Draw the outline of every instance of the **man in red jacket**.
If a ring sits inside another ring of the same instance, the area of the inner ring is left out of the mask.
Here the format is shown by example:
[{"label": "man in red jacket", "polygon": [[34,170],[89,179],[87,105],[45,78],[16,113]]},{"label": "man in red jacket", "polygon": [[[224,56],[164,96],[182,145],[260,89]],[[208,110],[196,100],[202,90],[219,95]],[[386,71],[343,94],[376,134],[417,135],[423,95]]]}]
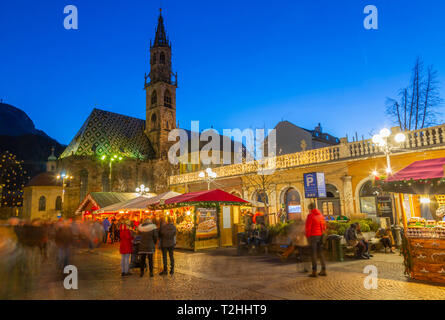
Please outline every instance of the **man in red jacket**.
[{"label": "man in red jacket", "polygon": [[325,219],[319,210],[315,208],[315,206],[312,202],[309,206],[310,213],[306,221],[306,236],[309,242],[311,248],[312,266],[312,273],[308,276],[313,277],[317,277],[317,252],[320,259],[321,264],[322,268],[319,274],[321,276],[326,276],[326,267],[325,260],[323,252],[323,248],[322,237],[326,229]]}]

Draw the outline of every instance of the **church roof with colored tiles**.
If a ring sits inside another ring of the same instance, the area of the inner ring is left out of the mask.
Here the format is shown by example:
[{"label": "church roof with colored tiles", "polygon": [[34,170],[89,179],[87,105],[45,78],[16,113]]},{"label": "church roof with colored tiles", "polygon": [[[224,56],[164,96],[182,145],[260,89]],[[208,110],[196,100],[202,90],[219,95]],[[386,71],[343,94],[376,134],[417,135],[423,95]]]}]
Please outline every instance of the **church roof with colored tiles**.
[{"label": "church roof with colored tiles", "polygon": [[124,157],[132,158],[145,159],[154,157],[154,152],[149,140],[144,133],[145,127],[145,122],[144,120],[94,108],[92,112],[79,131],[59,158],[66,158],[70,156],[97,156],[117,154]]}]

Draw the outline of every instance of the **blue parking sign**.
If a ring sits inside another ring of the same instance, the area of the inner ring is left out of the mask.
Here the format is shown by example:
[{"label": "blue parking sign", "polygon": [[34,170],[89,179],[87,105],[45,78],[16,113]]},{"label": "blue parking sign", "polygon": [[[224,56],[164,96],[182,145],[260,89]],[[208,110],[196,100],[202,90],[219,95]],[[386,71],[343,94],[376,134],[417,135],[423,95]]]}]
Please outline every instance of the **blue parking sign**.
[{"label": "blue parking sign", "polygon": [[321,198],[326,197],[326,189],[324,173],[306,173],[308,174],[304,174],[304,180],[305,198]]}]

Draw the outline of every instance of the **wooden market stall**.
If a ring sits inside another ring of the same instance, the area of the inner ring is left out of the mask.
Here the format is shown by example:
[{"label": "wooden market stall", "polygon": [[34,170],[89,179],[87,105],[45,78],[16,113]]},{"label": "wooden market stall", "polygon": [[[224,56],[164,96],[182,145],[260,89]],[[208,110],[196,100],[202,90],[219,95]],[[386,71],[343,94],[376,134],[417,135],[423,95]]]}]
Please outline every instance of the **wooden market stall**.
[{"label": "wooden market stall", "polygon": [[381,182],[383,190],[394,193],[397,214],[403,222],[405,233],[403,241],[403,251],[405,262],[406,272],[413,279],[439,283],[445,283],[445,223],[444,219],[445,209],[445,178],[444,174],[445,158],[441,158],[415,162]]},{"label": "wooden market stall", "polygon": [[149,210],[148,207],[153,204],[159,203],[159,201],[164,200],[180,195],[180,193],[170,191],[159,195],[153,194],[141,195],[135,198],[125,201],[113,204],[95,211],[94,210],[94,215],[99,216],[114,215],[117,219],[124,218],[124,219],[142,221],[148,218],[155,219],[157,215],[156,210]]},{"label": "wooden market stall", "polygon": [[[130,193],[108,192],[91,192],[84,198],[75,212],[75,216],[81,216],[83,220],[88,219],[92,219],[98,217],[94,212],[108,206],[118,203],[136,198],[139,195],[136,193]],[[104,214],[108,216],[111,214]]]},{"label": "wooden market stall", "polygon": [[224,191],[216,189],[217,190],[202,191],[185,194],[163,201],[156,205],[149,207],[152,209],[163,210],[163,218],[166,219],[170,216],[173,220],[177,229],[177,248],[196,250],[221,247],[232,246],[236,237],[236,226],[240,220],[240,206],[247,207],[249,202]]}]

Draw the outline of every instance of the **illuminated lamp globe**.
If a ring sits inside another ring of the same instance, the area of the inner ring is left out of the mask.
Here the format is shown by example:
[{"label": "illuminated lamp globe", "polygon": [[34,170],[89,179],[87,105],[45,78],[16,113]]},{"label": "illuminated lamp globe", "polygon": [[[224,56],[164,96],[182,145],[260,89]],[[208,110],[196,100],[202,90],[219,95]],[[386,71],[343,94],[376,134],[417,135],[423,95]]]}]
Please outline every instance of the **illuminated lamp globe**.
[{"label": "illuminated lamp globe", "polygon": [[401,133],[399,133],[394,137],[396,138],[394,138],[397,143],[401,143],[405,142],[406,138],[405,134]]},{"label": "illuminated lamp globe", "polygon": [[376,144],[378,144],[382,141],[382,137],[378,134],[374,135],[372,138],[372,142]]},{"label": "illuminated lamp globe", "polygon": [[384,128],[379,132],[381,133],[379,133],[381,137],[385,138],[390,136],[391,132],[389,129],[385,128]]}]

